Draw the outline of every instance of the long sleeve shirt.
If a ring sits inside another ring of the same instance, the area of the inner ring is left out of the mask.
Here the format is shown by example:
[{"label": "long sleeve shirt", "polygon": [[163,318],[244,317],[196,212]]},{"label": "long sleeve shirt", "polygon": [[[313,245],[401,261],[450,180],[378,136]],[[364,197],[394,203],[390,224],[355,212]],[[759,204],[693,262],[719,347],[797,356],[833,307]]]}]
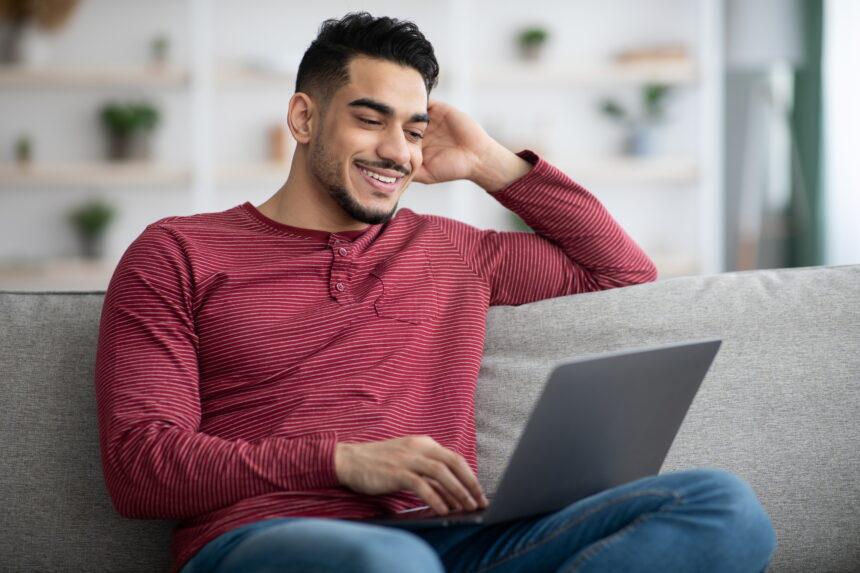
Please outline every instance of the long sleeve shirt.
[{"label": "long sleeve shirt", "polygon": [[125,517],[179,520],[172,537],[175,572],[208,542],[231,529],[261,519],[296,516],[363,518],[426,504],[408,490],[377,496],[360,495],[339,484],[334,467],[335,444],[424,434],[462,455],[477,475],[473,397],[482,356],[487,309],[492,305],[519,305],[543,299],[646,282],[657,278],[653,263],[590,192],[528,149],[516,154],[533,164],[529,172],[491,196],[525,220],[535,233],[482,230],[452,219],[400,209],[390,221],[357,231],[332,233],[289,226],[268,218],[248,202],[220,212],[166,217],[148,225],[125,251],[108,285],[102,309],[95,376],[101,454],[106,485],[116,510]]}]

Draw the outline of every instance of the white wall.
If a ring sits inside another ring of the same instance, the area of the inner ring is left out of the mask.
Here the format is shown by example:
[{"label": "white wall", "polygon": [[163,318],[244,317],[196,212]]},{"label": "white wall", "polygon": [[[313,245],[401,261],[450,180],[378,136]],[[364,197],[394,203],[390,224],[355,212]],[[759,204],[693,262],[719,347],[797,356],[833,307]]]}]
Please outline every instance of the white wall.
[{"label": "white wall", "polygon": [[826,0],[824,14],[823,78],[824,90],[824,174],[825,264],[860,264],[860,162],[858,158],[860,146],[860,77],[857,73],[860,38],[857,33],[857,26],[860,21],[860,4],[855,0]]},{"label": "white wall", "polygon": [[[605,59],[613,51],[639,44],[683,42],[697,55],[700,32],[696,2],[685,0],[603,0],[599,2],[548,0],[504,4],[489,0],[430,2],[425,0],[288,2],[276,0],[212,0],[215,61],[265,59],[295,66],[323,20],[357,9],[414,20],[433,43],[443,71],[457,68],[464,45],[476,64],[500,61],[513,56],[513,33],[521,26],[535,22],[549,27],[552,35],[546,58],[551,62]],[[56,161],[96,160],[102,156],[102,141],[95,115],[96,108],[110,96],[138,96],[154,100],[163,110],[163,120],[155,142],[155,160],[181,164],[191,160],[189,93],[179,87],[138,94],[124,90],[61,90],[14,89],[0,92],[0,160],[9,161],[14,138],[24,129],[35,135],[37,160]],[[595,110],[601,96],[613,95],[632,103],[637,95],[634,87],[535,90],[525,85],[521,88],[481,89],[470,94],[441,87],[431,96],[446,100],[471,112],[493,135],[513,142],[534,142],[561,159],[608,154],[614,150],[622,135]],[[92,189],[5,189],[0,190],[0,259],[48,257],[75,253],[74,235],[63,221],[63,209],[96,194],[116,201],[121,214],[108,237],[108,258],[117,258],[147,223],[167,215],[192,213],[190,190],[180,188]],[[83,0],[70,24],[51,39],[56,64],[138,64],[146,61],[148,42],[156,33],[167,32],[172,40],[172,60],[186,66],[191,58],[189,0]],[[679,250],[694,253],[698,247],[695,185],[608,185],[567,174],[589,187],[646,250]],[[216,162],[231,163],[263,159],[266,126],[283,119],[292,89],[282,87],[223,89],[214,100],[217,123],[214,128]],[[466,202],[454,195],[465,187],[429,188],[416,184],[407,191],[400,206],[452,216],[480,227],[504,228],[509,224],[506,211],[477,187],[467,186],[474,194]],[[668,153],[697,154],[701,110],[698,86],[680,87],[672,103],[668,123],[659,135],[658,148]],[[258,204],[273,193],[278,185],[219,186],[211,210],[225,209],[247,200]],[[537,126],[543,137],[538,141],[526,134]],[[465,7],[470,19],[455,20]]]}]

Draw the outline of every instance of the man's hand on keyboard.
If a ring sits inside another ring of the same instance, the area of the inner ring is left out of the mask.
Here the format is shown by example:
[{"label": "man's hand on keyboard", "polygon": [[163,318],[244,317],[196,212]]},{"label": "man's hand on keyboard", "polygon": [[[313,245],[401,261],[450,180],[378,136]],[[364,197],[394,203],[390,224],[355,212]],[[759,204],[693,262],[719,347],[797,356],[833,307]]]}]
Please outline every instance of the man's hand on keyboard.
[{"label": "man's hand on keyboard", "polygon": [[356,443],[341,442],[336,445],[335,462],[336,475],[341,484],[356,492],[375,495],[404,490],[412,491],[421,498],[440,515],[464,509],[468,511],[486,507],[488,503],[474,474],[465,459],[457,453],[443,446],[428,436],[408,436],[381,441]]}]

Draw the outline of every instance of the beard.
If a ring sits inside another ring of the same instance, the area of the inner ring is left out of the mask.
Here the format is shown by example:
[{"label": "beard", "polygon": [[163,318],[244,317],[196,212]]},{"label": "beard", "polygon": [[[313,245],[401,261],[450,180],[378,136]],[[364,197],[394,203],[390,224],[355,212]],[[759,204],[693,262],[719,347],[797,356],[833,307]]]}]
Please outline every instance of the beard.
[{"label": "beard", "polygon": [[[309,151],[310,157],[310,170],[312,174],[322,185],[333,200],[354,220],[369,224],[380,224],[388,222],[397,210],[397,202],[390,211],[382,211],[369,209],[360,204],[341,183],[340,175],[336,158],[330,155],[323,141],[325,135],[321,133],[311,144]],[[349,179],[348,173],[345,179]]]}]

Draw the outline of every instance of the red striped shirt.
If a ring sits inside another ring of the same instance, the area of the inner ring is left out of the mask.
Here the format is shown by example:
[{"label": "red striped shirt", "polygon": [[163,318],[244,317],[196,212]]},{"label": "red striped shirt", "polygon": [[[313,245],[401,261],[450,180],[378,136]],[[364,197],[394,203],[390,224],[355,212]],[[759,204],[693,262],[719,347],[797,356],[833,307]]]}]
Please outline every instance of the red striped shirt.
[{"label": "red striped shirt", "polygon": [[204,544],[231,529],[256,520],[286,516],[367,517],[426,504],[409,491],[369,497],[339,486],[333,466],[334,444],[425,434],[463,455],[477,475],[473,396],[482,355],[487,307],[515,304],[656,280],[655,266],[591,193],[528,149],[517,154],[534,165],[530,172],[491,196],[520,216],[536,233],[484,230],[447,218],[400,209],[388,223],[352,232],[333,233],[296,228],[269,219],[248,202],[224,211],[163,218],[147,226],[123,254],[107,289],[102,310],[95,377],[103,467],[108,491],[118,512],[127,517],[181,520],[173,536],[174,571],[182,567]]}]

